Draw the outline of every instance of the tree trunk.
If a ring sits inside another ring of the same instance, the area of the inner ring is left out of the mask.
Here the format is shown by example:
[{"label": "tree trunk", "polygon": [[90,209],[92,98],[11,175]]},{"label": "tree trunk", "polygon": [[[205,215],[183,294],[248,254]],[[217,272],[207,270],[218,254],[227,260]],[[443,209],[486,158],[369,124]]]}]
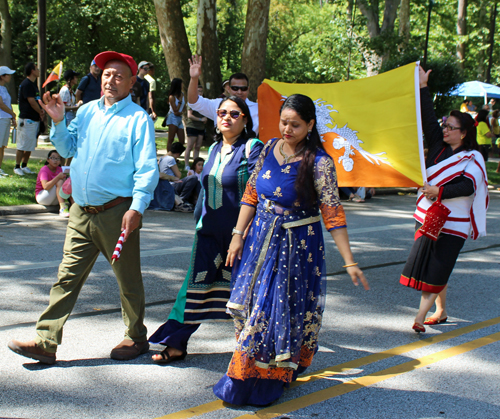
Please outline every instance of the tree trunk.
[{"label": "tree trunk", "polygon": [[[485,0],[480,0],[479,9],[479,20],[478,24],[479,32],[479,41],[480,45],[487,45],[488,38],[486,33],[487,21],[487,9]],[[476,61],[477,63],[477,74],[476,78],[480,81],[484,81],[485,77],[486,49],[484,48],[479,48],[479,49]]]},{"label": "tree trunk", "polygon": [[401,4],[399,14],[399,35],[402,39],[402,44],[400,44],[400,51],[404,46],[404,45],[408,43],[410,39],[410,0],[401,0]]},{"label": "tree trunk", "polygon": [[466,50],[466,45],[467,25],[466,19],[467,17],[467,0],[458,0],[458,8],[457,31],[458,36],[457,51],[457,55],[461,69],[464,70],[464,65]]},{"label": "tree trunk", "polygon": [[[372,40],[379,36],[390,36],[394,31],[395,22],[397,15],[397,10],[401,0],[385,0],[385,2],[382,27],[379,24],[379,0],[374,0],[370,1],[366,0],[355,0],[358,7],[367,20],[367,27],[370,39]],[[364,48],[362,52],[364,57],[368,76],[376,75],[384,62],[390,58],[390,50],[386,49],[381,51],[375,51]]]},{"label": "tree trunk", "polygon": [[198,0],[197,25],[197,54],[202,55],[203,59],[202,68],[201,83],[204,88],[204,95],[209,98],[215,98],[221,95],[221,90],[222,79],[220,67],[220,54],[218,44],[216,28],[217,28],[216,11],[216,0]]},{"label": "tree trunk", "polygon": [[485,81],[488,83],[491,83],[491,70],[493,62],[493,58],[494,38],[496,21],[497,11],[497,1],[495,1],[491,8],[490,26],[489,37],[489,53],[488,64]]},{"label": "tree trunk", "polygon": [[[0,49],[0,62],[10,68],[12,68],[12,35],[11,26],[12,22],[9,10],[8,0],[0,0]],[[13,79],[12,79],[6,86],[13,103],[17,103],[17,96]]]},{"label": "tree trunk", "polygon": [[179,78],[183,79],[183,89],[185,94],[190,78],[189,73],[189,64],[188,60],[191,56],[191,53],[185,28],[182,13],[180,0],[154,0],[161,41],[170,79]]},{"label": "tree trunk", "polygon": [[249,79],[249,98],[256,101],[257,95],[257,89],[262,82],[265,76],[266,54],[266,46],[268,30],[268,24],[270,4],[270,0],[248,0],[246,20],[245,33],[242,54],[242,61],[241,70],[246,74]]}]

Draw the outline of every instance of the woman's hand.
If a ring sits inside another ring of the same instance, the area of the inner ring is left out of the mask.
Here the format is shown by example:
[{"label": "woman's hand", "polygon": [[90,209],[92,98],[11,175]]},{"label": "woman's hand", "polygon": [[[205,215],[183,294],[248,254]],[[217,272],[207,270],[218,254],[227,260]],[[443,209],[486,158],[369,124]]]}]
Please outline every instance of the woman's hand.
[{"label": "woman's hand", "polygon": [[421,190],[425,197],[431,200],[434,200],[438,198],[440,188],[437,186],[430,185],[426,182],[425,182],[423,187]]},{"label": "woman's hand", "polygon": [[420,64],[419,66],[419,84],[420,88],[422,88],[427,87],[427,86],[429,75],[430,74],[432,70],[428,70],[426,73]]},{"label": "woman's hand", "polygon": [[226,262],[225,266],[233,266],[236,257],[241,260],[244,242],[243,237],[239,234],[234,234],[233,236],[228,250]]},{"label": "woman's hand", "polygon": [[190,77],[193,78],[197,79],[201,76],[202,70],[201,66],[202,64],[202,56],[194,55],[193,55],[191,59],[188,59],[190,66]]},{"label": "woman's hand", "polygon": [[357,266],[354,266],[346,268],[348,274],[349,274],[354,285],[357,286],[359,285],[360,280],[365,290],[369,290],[370,288],[368,282],[365,277],[361,269]]}]

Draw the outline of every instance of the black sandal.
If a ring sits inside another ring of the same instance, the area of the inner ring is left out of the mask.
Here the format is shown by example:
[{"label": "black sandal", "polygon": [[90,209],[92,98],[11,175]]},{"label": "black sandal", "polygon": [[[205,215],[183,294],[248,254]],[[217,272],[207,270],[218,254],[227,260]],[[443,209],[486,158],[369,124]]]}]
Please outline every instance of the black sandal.
[{"label": "black sandal", "polygon": [[181,355],[175,356],[171,356],[168,352],[169,347],[166,347],[165,349],[158,354],[155,354],[161,356],[161,360],[154,360],[152,361],[158,364],[167,364],[172,362],[184,360],[187,355],[187,353],[185,350]]}]

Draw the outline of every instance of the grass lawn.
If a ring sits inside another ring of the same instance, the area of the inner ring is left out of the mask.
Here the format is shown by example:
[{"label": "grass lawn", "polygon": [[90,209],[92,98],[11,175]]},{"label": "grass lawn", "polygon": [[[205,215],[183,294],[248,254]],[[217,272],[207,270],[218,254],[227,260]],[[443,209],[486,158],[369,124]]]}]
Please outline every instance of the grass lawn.
[{"label": "grass lawn", "polygon": [[[11,176],[0,178],[0,206],[36,204],[35,195],[35,190],[37,174],[27,175],[22,176],[14,175],[13,172],[15,165],[15,160],[4,159],[2,166],[3,170]],[[29,165],[31,170],[37,173],[44,164],[44,160],[42,161],[31,159]]]},{"label": "grass lawn", "polygon": [[496,173],[496,170],[498,166],[498,163],[494,162],[489,162],[489,160],[486,164],[488,180],[488,184],[493,185],[500,185],[500,173]]}]

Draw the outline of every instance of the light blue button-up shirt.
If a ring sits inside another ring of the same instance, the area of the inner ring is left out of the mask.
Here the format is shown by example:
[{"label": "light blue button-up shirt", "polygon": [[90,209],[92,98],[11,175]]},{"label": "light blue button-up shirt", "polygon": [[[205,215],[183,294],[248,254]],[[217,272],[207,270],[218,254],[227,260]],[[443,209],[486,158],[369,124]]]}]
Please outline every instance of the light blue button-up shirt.
[{"label": "light blue button-up shirt", "polygon": [[76,116],[66,128],[65,120],[51,127],[50,139],[60,155],[66,158],[74,157],[71,164],[72,197],[79,206],[97,206],[102,205],[118,197],[133,197],[130,208],[141,213],[149,206],[159,179],[154,130],[154,123],[144,110],[132,101],[130,95],[108,108],[104,105],[104,98],[84,104],[78,111]]}]

